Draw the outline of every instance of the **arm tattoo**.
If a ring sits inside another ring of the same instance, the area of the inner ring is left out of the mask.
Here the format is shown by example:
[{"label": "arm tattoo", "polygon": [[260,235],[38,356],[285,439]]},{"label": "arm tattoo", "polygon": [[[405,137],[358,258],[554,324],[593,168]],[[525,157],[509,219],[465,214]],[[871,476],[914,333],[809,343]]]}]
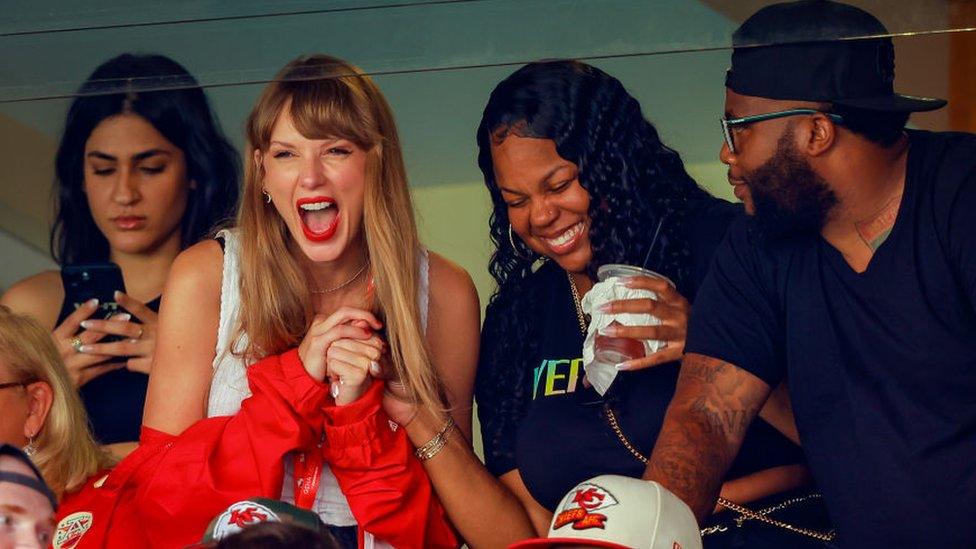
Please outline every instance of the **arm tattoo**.
[{"label": "arm tattoo", "polygon": [[768,396],[770,389],[766,384],[744,371],[728,363],[702,355],[687,354],[683,362],[675,393],[666,415],[662,429],[644,475],[646,479],[658,481],[688,503],[700,521],[707,517],[714,505],[724,476],[741,443],[747,428]]}]

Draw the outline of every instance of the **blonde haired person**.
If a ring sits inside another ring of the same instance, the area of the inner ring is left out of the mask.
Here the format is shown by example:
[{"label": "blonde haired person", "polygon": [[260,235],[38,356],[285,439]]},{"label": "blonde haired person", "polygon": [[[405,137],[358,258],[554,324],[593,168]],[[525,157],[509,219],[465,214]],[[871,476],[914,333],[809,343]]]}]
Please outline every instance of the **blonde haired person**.
[{"label": "blonde haired person", "polygon": [[87,418],[79,397],[70,380],[59,353],[47,331],[31,318],[13,312],[0,304],[0,421],[0,443],[8,443],[24,448],[58,498],[79,488],[88,478],[112,465],[111,457],[95,443],[89,431]]},{"label": "blonde haired person", "polygon": [[[295,349],[306,371],[329,382],[335,407],[353,406],[370,392],[371,373],[390,370],[402,381],[409,399],[431,409],[448,410],[456,429],[446,425],[445,436],[469,442],[471,430],[471,405],[478,344],[479,308],[476,292],[467,272],[420,245],[393,114],[376,85],[355,67],[336,58],[319,55],[292,60],[265,89],[248,120],[245,188],[236,228],[186,250],[176,259],[165,289],[160,318],[159,342],[144,417],[145,428],[176,435],[205,417],[236,415],[250,393],[245,372],[255,361]],[[312,501],[306,501],[345,545],[353,545],[358,521],[344,494],[348,486],[325,463]],[[307,495],[309,473],[300,453],[284,457],[280,498],[300,505]],[[401,522],[395,530],[406,533],[418,525]],[[393,508],[390,515],[409,516],[407,509]],[[409,506],[407,498],[393,505]]]}]

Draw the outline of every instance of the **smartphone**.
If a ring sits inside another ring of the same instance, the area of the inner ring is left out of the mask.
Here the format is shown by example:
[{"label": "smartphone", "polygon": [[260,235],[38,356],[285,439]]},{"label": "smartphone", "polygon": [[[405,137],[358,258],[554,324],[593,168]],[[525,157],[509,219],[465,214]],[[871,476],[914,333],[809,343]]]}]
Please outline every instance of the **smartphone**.
[{"label": "smartphone", "polygon": [[[120,268],[115,263],[98,263],[94,264],[86,264],[66,265],[62,267],[61,274],[65,295],[66,302],[70,304],[73,311],[95,297],[99,302],[98,310],[91,315],[91,319],[105,319],[124,311],[116,301],[114,295],[116,291],[125,292],[124,282]],[[120,336],[108,336],[101,341],[108,342],[124,339]]]}]

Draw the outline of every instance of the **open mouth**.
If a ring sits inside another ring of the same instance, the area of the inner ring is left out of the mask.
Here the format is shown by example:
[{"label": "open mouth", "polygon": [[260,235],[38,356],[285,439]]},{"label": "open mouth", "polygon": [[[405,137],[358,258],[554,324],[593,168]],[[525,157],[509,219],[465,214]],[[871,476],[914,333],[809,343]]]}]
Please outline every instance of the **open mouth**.
[{"label": "open mouth", "polygon": [[581,221],[567,229],[553,238],[540,237],[554,254],[562,254],[567,252],[574,248],[579,241],[585,227],[585,223]]},{"label": "open mouth", "polygon": [[338,227],[340,216],[335,200],[329,197],[311,197],[298,200],[296,204],[302,225],[303,232],[308,239],[315,242],[321,242],[326,241],[333,237]]}]

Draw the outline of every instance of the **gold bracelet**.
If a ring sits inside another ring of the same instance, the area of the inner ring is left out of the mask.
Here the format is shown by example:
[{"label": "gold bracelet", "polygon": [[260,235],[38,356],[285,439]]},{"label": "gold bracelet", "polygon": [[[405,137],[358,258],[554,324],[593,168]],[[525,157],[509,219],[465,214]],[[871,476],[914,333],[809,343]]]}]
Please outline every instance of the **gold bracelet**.
[{"label": "gold bracelet", "polygon": [[451,432],[455,426],[454,418],[450,416],[449,417],[443,428],[429,441],[415,450],[415,455],[421,462],[429,460],[437,454],[446,444]]}]

